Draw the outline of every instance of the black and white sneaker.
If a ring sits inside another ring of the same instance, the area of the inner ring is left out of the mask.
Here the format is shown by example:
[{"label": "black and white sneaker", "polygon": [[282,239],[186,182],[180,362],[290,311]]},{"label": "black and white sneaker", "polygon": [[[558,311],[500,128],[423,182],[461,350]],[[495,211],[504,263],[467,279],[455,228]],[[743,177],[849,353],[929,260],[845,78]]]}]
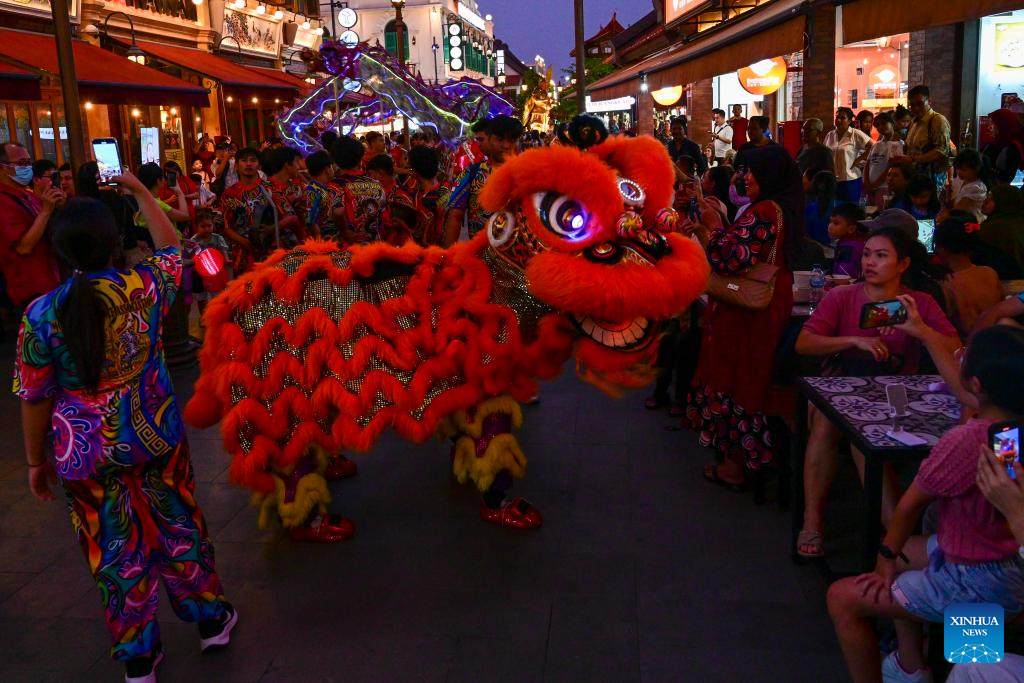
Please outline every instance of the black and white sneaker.
[{"label": "black and white sneaker", "polygon": [[156,668],[161,662],[164,656],[162,648],[156,650],[151,656],[132,659],[125,662],[125,683],[156,683]]},{"label": "black and white sneaker", "polygon": [[201,638],[201,652],[206,652],[224,648],[230,643],[230,635],[238,620],[238,614],[231,604],[225,602],[225,613],[218,619],[207,620],[199,623],[199,630]]}]

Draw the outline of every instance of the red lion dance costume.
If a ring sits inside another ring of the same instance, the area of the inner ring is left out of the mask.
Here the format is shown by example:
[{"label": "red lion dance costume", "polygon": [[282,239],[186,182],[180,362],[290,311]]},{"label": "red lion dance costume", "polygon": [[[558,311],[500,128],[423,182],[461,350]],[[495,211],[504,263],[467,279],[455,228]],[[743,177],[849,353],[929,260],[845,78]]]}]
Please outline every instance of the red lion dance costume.
[{"label": "red lion dance costume", "polygon": [[[474,240],[445,249],[375,244],[348,248],[313,240],[290,251],[280,251],[231,285],[208,306],[200,377],[185,413],[190,424],[205,428],[220,421],[232,481],[253,490],[262,526],[276,515],[288,528],[307,526],[319,513],[322,525],[340,524],[325,515],[330,496],[323,474],[329,454],[369,450],[386,427],[417,443],[439,434],[453,439],[453,470],[460,482],[471,480],[484,492],[525,473],[526,459],[512,432],[522,421],[519,403],[537,394],[537,380],[553,378],[573,356],[581,377],[609,392],[641,386],[652,378],[660,322],[681,312],[704,290],[709,268],[701,248],[675,231],[676,215],[671,206],[675,173],[664,147],[652,138],[608,138],[599,125],[581,117],[572,124],[577,144],[534,149],[512,157],[492,174],[480,198],[493,217]],[[541,515],[523,500],[483,508],[483,518],[507,527],[539,527]],[[328,534],[310,540],[341,540]]]}]

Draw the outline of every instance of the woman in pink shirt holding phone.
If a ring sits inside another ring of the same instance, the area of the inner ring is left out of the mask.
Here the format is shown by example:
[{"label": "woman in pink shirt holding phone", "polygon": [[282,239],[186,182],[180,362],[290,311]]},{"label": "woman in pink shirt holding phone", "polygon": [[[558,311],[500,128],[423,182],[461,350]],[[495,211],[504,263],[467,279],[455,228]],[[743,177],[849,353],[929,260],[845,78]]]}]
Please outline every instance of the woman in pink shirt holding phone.
[{"label": "woman in pink shirt holding phone", "polygon": [[[910,290],[903,285],[902,278],[910,267],[910,257],[914,245],[911,237],[897,228],[881,228],[873,232],[865,244],[862,259],[862,282],[835,288],[828,293],[805,324],[796,344],[796,351],[803,355],[837,357],[839,375],[912,374],[917,371],[922,355],[922,344],[906,332],[891,326],[863,330],[861,323],[865,305],[893,300],[902,294],[912,297],[923,320],[942,335],[951,351],[961,345],[956,331],[934,299],[926,293]],[[797,553],[803,557],[811,558],[824,556],[823,517],[828,491],[837,471],[839,431],[826,416],[812,406],[808,415],[809,433],[804,468],[805,498],[804,524],[797,540]],[[886,472],[883,502],[883,518],[888,518],[897,494],[892,476]],[[854,449],[854,459],[863,477],[863,457]]]}]

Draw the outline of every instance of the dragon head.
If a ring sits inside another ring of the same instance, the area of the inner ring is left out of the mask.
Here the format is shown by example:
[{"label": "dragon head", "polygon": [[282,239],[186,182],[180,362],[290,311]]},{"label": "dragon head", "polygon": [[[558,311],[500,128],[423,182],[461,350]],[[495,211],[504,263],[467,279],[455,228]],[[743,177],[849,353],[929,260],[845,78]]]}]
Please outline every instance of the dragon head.
[{"label": "dragon head", "polygon": [[610,392],[643,385],[652,378],[661,322],[682,312],[705,288],[710,266],[698,244],[676,232],[678,217],[672,208],[674,168],[663,145],[652,137],[609,137],[598,119],[579,116],[561,136],[562,144],[529,150],[510,158],[491,175],[480,196],[482,206],[493,214],[485,227],[491,251],[524,273],[529,295],[564,316],[578,337],[573,350],[583,378]]}]

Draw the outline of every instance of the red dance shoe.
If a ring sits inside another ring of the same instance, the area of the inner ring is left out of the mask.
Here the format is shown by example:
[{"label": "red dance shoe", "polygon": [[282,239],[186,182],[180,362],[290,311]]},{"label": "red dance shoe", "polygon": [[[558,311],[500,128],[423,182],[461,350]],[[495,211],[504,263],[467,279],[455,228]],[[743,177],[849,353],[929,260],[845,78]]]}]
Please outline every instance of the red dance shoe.
[{"label": "red dance shoe", "polygon": [[328,517],[322,517],[319,524],[314,525],[310,524],[290,529],[289,535],[292,541],[322,543],[332,543],[344,541],[350,539],[355,533],[354,525],[350,520],[339,515],[332,515]]},{"label": "red dance shoe", "polygon": [[512,500],[504,502],[500,508],[490,508],[485,505],[481,507],[481,516],[484,520],[503,527],[523,530],[539,528],[542,524],[542,518],[538,510],[523,498],[518,497]]},{"label": "red dance shoe", "polygon": [[324,474],[325,479],[329,481],[334,481],[349,478],[357,475],[358,471],[357,464],[341,455],[338,455],[329,457]]}]

